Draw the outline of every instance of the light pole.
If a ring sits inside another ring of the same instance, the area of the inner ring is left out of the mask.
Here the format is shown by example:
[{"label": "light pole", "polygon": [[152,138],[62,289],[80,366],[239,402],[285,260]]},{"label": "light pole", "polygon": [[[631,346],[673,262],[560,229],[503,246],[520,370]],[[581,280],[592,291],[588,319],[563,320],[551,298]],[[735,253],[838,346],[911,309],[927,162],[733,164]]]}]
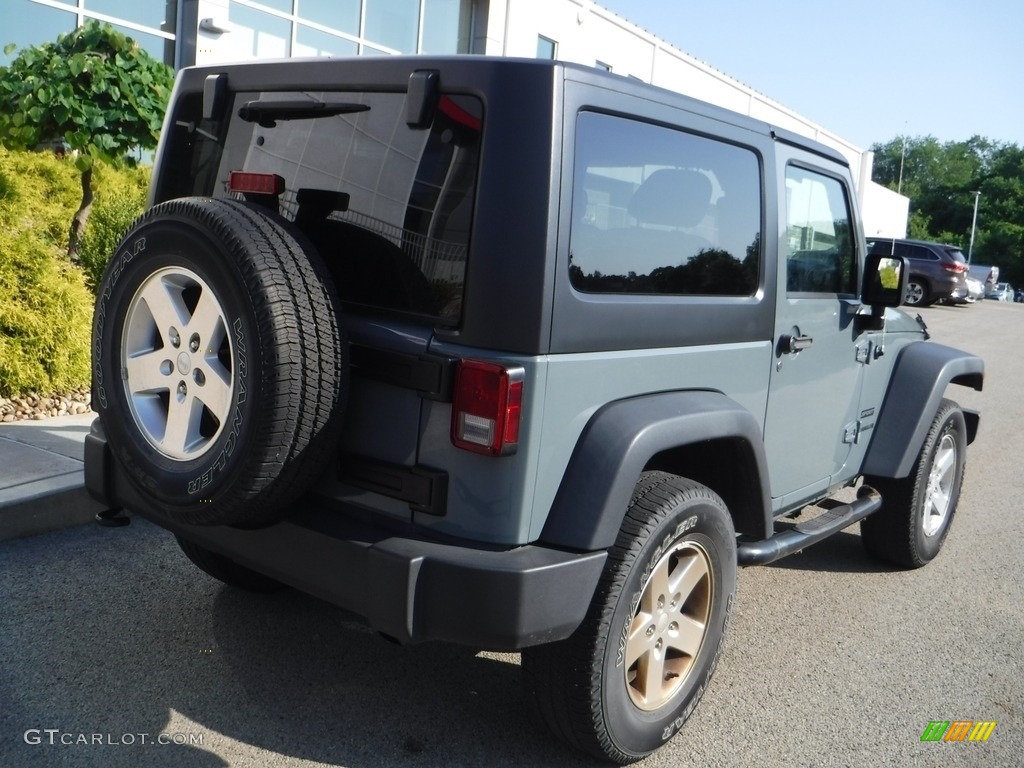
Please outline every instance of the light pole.
[{"label": "light pole", "polygon": [[969,249],[967,260],[968,265],[970,265],[971,261],[975,236],[976,223],[979,199],[981,194],[980,191],[972,191],[972,193],[975,197],[970,240]]}]

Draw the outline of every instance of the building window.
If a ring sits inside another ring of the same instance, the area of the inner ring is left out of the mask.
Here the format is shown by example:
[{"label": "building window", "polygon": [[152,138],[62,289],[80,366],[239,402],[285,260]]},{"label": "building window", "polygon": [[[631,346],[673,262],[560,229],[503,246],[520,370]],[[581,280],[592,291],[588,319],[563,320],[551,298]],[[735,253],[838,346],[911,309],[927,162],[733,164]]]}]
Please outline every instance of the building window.
[{"label": "building window", "polygon": [[232,33],[233,38],[231,42],[240,46],[239,53],[256,58],[278,58],[290,56],[291,23],[289,20],[245,6],[235,2],[230,7],[230,20],[236,28]]},{"label": "building window", "polygon": [[[0,37],[0,65],[7,65],[16,57],[21,49],[47,42],[55,41],[59,34],[72,31],[76,25],[76,16],[72,13],[26,2],[16,12],[6,15]],[[3,54],[3,48],[12,42],[16,48],[8,55]]]},{"label": "building window", "polygon": [[353,56],[358,54],[358,43],[354,41],[314,28],[299,24],[296,28],[296,38],[293,52],[294,56],[319,56],[332,57]]},{"label": "building window", "polygon": [[472,17],[472,0],[424,0],[424,8],[420,52],[428,54],[452,54],[469,52],[469,24]]},{"label": "building window", "polygon": [[402,53],[412,53],[418,50],[419,0],[366,0],[364,11],[364,36],[375,43]]},{"label": "building window", "polygon": [[172,4],[162,0],[155,2],[141,2],[137,0],[86,0],[83,4],[85,13],[93,12],[116,18],[123,21],[145,26],[154,29],[160,29],[169,33],[174,33],[174,16],[175,10]]},{"label": "building window", "polygon": [[557,56],[557,42],[543,36],[538,36],[537,51],[537,59],[543,59],[554,60]]},{"label": "building window", "polygon": [[[55,41],[59,34],[74,30],[79,22],[92,19],[111,24],[115,29],[133,39],[154,58],[173,66],[174,58],[177,4],[166,0],[158,2],[138,2],[134,0],[67,0],[58,8],[53,0],[45,5],[32,0],[4,0],[4,13],[3,26],[0,36],[0,66],[9,63],[21,48]],[[4,56],[1,49],[9,43],[14,43],[16,47],[10,56]]]},{"label": "building window", "polygon": [[300,0],[297,9],[297,13],[301,20],[310,22],[357,36],[359,32],[360,12],[360,0]]}]

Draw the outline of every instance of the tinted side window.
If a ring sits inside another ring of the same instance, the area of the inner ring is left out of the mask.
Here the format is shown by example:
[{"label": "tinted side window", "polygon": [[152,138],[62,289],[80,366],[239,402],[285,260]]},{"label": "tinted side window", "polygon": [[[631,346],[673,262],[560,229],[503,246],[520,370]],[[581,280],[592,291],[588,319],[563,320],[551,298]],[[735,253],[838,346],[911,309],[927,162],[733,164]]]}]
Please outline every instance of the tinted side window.
[{"label": "tinted side window", "polygon": [[796,166],[789,166],[786,173],[786,200],[787,226],[785,237],[787,268],[787,293],[856,294],[856,266],[854,238],[845,187],[838,179]]},{"label": "tinted side window", "polygon": [[754,294],[759,281],[761,242],[761,199],[760,166],[756,155],[747,149],[668,128],[592,112],[583,112],[578,116],[570,252],[570,276],[572,287],[583,292],[608,293],[746,296]]}]

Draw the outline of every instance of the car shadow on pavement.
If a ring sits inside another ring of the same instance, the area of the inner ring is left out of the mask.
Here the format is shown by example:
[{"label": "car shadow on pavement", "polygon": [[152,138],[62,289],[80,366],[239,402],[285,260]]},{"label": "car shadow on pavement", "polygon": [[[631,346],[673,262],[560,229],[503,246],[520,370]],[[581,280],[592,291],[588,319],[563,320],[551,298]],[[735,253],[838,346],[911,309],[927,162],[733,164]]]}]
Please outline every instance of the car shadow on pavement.
[{"label": "car shadow on pavement", "polygon": [[[292,590],[259,596],[223,586],[192,566],[167,533],[137,518],[129,529],[73,529],[1,545],[0,593],[5,601],[0,623],[0,765],[69,763],[79,766],[286,764],[297,759],[340,766],[453,766],[590,765],[533,726],[527,718],[516,655],[478,654],[473,650],[440,643],[403,647],[387,642],[337,608]],[[177,743],[153,744],[159,734],[172,734]]]},{"label": "car shadow on pavement", "polygon": [[[859,533],[847,530],[831,536],[822,541],[794,554],[770,564],[766,567],[822,572],[871,574],[891,572],[900,568],[874,559],[864,550]],[[782,530],[785,526],[780,525],[777,529]]]}]

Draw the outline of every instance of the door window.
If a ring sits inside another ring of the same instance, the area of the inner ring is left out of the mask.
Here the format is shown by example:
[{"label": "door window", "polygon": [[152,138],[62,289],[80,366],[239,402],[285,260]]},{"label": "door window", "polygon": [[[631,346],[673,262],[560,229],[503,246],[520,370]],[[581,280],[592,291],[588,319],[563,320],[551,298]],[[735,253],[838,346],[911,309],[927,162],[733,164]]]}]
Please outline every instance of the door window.
[{"label": "door window", "polygon": [[854,295],[856,291],[857,270],[855,242],[846,190],[840,180],[797,166],[789,166],[786,175],[786,208],[785,257],[787,261],[786,286],[788,294]]}]

